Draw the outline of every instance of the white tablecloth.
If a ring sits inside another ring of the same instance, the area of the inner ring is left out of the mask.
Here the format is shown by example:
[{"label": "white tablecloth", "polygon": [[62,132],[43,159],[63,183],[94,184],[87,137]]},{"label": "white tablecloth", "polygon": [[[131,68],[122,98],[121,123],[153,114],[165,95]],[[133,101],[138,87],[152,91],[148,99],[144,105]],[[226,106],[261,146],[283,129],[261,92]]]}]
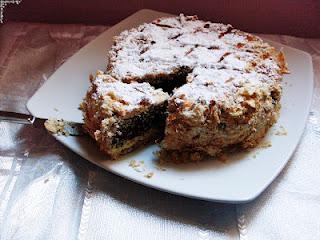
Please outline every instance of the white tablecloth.
[{"label": "white tablecloth", "polygon": [[[305,132],[297,149],[285,169],[272,185],[259,197],[251,203],[241,205],[221,204],[185,198],[147,188],[114,175],[96,167],[73,153],[58,142],[43,129],[36,129],[31,126],[0,122],[0,239],[26,239],[30,240],[47,239],[150,239],[239,239],[243,240],[308,239],[320,239],[320,61],[320,39],[304,39],[286,36],[266,35],[271,39],[308,52],[312,55],[315,75],[315,85],[313,103]],[[25,103],[32,94],[61,63],[107,27],[100,26],[29,24],[26,23],[8,23],[0,28],[0,109],[19,112],[26,112]]]}]

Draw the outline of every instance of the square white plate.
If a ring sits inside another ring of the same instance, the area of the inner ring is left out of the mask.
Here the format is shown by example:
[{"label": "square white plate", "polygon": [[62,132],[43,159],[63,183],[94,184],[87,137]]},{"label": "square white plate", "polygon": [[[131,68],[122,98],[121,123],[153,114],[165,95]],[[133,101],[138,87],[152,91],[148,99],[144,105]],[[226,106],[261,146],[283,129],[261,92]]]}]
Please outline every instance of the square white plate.
[{"label": "square white plate", "polygon": [[[59,141],[78,154],[93,163],[111,172],[147,186],[168,192],[189,197],[214,201],[229,202],[244,202],[254,199],[273,181],[288,161],[299,141],[304,129],[311,101],[313,88],[313,75],[312,64],[310,55],[302,51],[273,42],[270,43],[277,48],[282,48],[286,55],[291,73],[284,78],[281,114],[277,124],[270,130],[264,141],[270,141],[273,146],[266,148],[257,148],[250,151],[229,155],[226,163],[216,160],[203,162],[196,164],[171,165],[165,166],[166,172],[158,169],[153,151],[157,150],[158,145],[151,145],[126,156],[118,161],[109,161],[98,149],[94,142],[87,137],[73,137],[55,136]],[[45,118],[55,117],[77,122],[82,122],[82,116],[78,108],[79,104],[83,98],[89,86],[88,75],[99,69],[104,70],[106,65],[106,53],[112,42],[112,37],[125,29],[129,29],[142,23],[151,21],[156,18],[169,15],[149,10],[141,10],[106,31],[79,51],[58,69],[33,96],[27,104],[29,111],[35,116]],[[144,162],[144,171],[139,172],[128,166],[131,159]],[[281,125],[286,129],[287,135],[275,134]],[[154,175],[151,179],[143,176],[152,171]]]}]

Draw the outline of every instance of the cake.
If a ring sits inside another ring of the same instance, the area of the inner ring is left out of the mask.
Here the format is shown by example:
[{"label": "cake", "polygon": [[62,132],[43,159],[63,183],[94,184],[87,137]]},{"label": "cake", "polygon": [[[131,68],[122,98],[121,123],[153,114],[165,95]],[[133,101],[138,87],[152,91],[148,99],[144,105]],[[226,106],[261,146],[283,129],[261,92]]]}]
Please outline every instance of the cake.
[{"label": "cake", "polygon": [[165,115],[167,104],[168,94],[159,89],[155,89],[148,83],[134,83],[128,84],[117,80],[101,71],[97,71],[96,75],[91,77],[91,86],[87,93],[85,98],[80,107],[84,113],[84,128],[99,145],[101,150],[114,159],[137,148],[161,137],[164,131],[165,121]]},{"label": "cake", "polygon": [[[105,73],[113,82],[119,86],[114,92],[121,91],[120,85],[130,89],[134,85],[144,84],[147,96],[147,85],[150,93],[157,92],[156,97],[163,96],[161,104],[162,115],[164,138],[161,144],[161,155],[175,160],[179,155],[192,160],[197,160],[203,155],[215,156],[228,147],[239,146],[245,148],[254,147],[276,120],[280,109],[281,87],[282,74],[288,73],[287,65],[283,54],[258,37],[236,29],[229,25],[198,20],[197,16],[187,16],[180,14],[180,16],[160,18],[132,29],[124,31],[114,38],[114,43],[108,54],[108,63]],[[88,100],[93,99],[92,95],[96,94],[96,88],[92,87],[87,96],[85,112],[85,124],[87,129],[98,129],[98,134],[93,135],[96,139],[104,139],[103,134],[109,134],[105,127],[104,132],[97,128],[97,123],[101,122],[105,116],[88,114],[86,109],[94,108],[91,113],[101,112],[98,100]],[[103,140],[104,151],[108,143]],[[168,99],[168,107],[164,104]]]}]

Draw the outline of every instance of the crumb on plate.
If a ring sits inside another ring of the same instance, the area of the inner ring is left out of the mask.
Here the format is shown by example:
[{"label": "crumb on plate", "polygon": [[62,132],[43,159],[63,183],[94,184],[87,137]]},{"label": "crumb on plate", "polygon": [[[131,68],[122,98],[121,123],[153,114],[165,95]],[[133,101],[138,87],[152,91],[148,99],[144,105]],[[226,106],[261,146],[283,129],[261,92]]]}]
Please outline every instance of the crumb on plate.
[{"label": "crumb on plate", "polygon": [[130,159],[129,165],[132,169],[138,172],[144,172],[145,170],[144,165],[144,161],[137,161],[132,159],[131,161]]},{"label": "crumb on plate", "polygon": [[269,141],[264,141],[266,142],[261,142],[258,147],[261,148],[267,148],[272,146],[272,143]]},{"label": "crumb on plate", "polygon": [[65,129],[65,122],[64,120],[60,120],[53,118],[49,118],[51,119],[46,120],[44,124],[45,127],[49,132],[60,135],[64,135],[68,136],[69,134]]},{"label": "crumb on plate", "polygon": [[153,177],[154,173],[152,172],[150,172],[145,175],[143,176],[149,179]]},{"label": "crumb on plate", "polygon": [[278,127],[280,128],[275,132],[275,135],[280,136],[286,136],[287,134],[287,130],[282,126]]}]

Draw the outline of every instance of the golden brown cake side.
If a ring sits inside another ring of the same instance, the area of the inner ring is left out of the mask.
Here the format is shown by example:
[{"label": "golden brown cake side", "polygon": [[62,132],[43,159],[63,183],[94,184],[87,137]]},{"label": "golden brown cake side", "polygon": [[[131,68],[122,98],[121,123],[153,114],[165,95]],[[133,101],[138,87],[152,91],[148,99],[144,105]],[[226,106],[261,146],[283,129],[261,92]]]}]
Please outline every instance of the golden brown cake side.
[{"label": "golden brown cake side", "polygon": [[96,75],[91,77],[91,85],[81,106],[84,117],[84,127],[91,137],[96,140],[100,147],[100,149],[114,159],[139,147],[161,136],[164,128],[165,116],[165,111],[167,104],[168,95],[159,89],[156,90],[147,83],[133,83],[129,84],[118,81],[110,76],[98,71]]}]

